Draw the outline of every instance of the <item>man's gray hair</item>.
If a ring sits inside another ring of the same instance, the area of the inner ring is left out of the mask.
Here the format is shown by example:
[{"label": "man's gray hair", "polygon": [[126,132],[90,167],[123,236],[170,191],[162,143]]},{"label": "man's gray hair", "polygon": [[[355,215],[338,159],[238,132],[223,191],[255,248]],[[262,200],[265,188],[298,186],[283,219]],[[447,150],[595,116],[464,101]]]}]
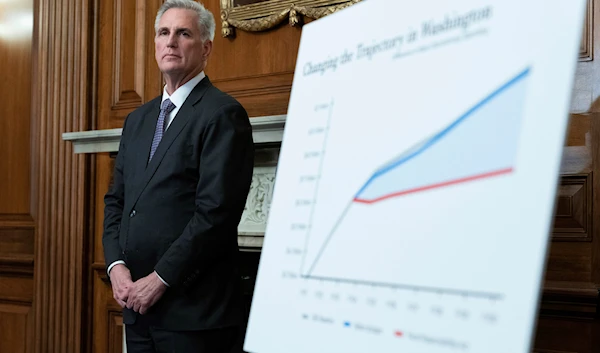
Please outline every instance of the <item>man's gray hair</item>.
[{"label": "man's gray hair", "polygon": [[198,26],[202,35],[202,40],[205,41],[214,39],[215,29],[215,22],[213,14],[209,11],[201,4],[192,0],[168,0],[162,5],[158,11],[155,22],[155,32],[157,32],[159,27],[159,23],[162,16],[166,11],[173,8],[186,9],[195,11],[198,17]]}]

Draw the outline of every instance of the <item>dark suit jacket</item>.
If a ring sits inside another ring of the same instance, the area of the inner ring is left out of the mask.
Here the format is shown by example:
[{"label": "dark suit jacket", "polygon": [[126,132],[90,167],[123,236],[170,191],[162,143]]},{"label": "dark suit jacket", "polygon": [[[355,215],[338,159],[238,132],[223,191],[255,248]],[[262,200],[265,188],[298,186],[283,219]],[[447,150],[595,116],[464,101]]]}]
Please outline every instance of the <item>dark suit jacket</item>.
[{"label": "dark suit jacket", "polygon": [[[105,210],[103,243],[106,266],[117,260],[125,260],[134,281],[156,271],[170,286],[162,297],[146,314],[146,318],[156,326],[172,330],[197,330],[232,326],[241,323],[242,317],[238,263],[237,229],[245,204],[252,178],[254,152],[251,127],[247,113],[236,100],[214,87],[206,76],[193,90],[166,131],[152,160],[148,163],[149,155],[160,107],[161,96],[133,111],[125,121],[114,171],[114,182],[105,198]],[[127,325],[135,322],[137,313],[125,308],[124,321]]]}]

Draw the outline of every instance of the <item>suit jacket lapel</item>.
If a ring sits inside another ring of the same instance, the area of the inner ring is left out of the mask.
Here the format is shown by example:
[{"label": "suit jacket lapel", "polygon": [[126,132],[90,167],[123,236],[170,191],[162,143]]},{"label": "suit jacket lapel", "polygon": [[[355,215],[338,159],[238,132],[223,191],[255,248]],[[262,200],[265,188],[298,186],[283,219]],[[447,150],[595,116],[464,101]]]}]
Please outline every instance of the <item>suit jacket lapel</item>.
[{"label": "suit jacket lapel", "polygon": [[157,100],[156,104],[150,109],[144,118],[142,129],[140,136],[139,144],[136,149],[136,154],[135,161],[136,161],[134,178],[140,178],[144,174],[147,167],[150,150],[155,131],[160,109],[160,100]]},{"label": "suit jacket lapel", "polygon": [[129,194],[125,201],[125,208],[131,211],[133,201],[137,199],[138,191],[139,189],[143,189],[144,186],[136,181],[143,179],[146,171],[151,145],[153,138],[160,109],[160,99],[156,99],[155,103],[144,116],[140,136],[138,141],[135,141],[135,154],[132,180],[136,180],[132,195],[137,196],[134,198],[130,198]]},{"label": "suit jacket lapel", "polygon": [[[191,118],[196,116],[194,113],[195,109],[194,106],[202,97],[211,84],[206,76],[192,91],[179,110],[177,114],[164,134],[162,139],[151,161],[148,162],[151,144],[159,112],[160,101],[156,108],[150,113],[154,115],[153,119],[146,119],[154,122],[148,141],[146,136],[142,139],[143,147],[139,150],[146,153],[138,157],[136,172],[140,172],[139,168],[143,165],[144,167],[140,174],[136,173],[136,177],[139,181],[139,186],[133,195],[131,206],[127,213],[129,213],[150,181],[154,175],[166,153],[172,144],[180,134]],[[146,135],[148,129],[145,125],[143,134]]]}]

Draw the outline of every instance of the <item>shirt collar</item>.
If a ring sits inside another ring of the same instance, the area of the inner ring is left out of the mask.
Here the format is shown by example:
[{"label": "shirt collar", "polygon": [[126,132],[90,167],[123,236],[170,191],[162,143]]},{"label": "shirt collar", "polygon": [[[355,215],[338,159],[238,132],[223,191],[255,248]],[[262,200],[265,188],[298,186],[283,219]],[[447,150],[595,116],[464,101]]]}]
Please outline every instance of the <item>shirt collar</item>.
[{"label": "shirt collar", "polygon": [[177,89],[170,97],[166,90],[166,84],[163,89],[163,93],[161,103],[165,101],[166,99],[170,99],[173,104],[177,107],[181,107],[191,92],[198,83],[205,77],[205,73],[202,71],[196,76]]}]

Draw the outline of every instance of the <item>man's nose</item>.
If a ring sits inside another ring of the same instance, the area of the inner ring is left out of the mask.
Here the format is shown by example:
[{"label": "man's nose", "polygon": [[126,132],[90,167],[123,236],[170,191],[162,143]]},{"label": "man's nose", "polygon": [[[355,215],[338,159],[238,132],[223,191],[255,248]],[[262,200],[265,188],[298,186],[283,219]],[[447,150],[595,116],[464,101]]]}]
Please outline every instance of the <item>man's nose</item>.
[{"label": "man's nose", "polygon": [[175,33],[171,33],[168,38],[167,45],[169,47],[175,47],[177,44],[176,38],[176,34]]}]

